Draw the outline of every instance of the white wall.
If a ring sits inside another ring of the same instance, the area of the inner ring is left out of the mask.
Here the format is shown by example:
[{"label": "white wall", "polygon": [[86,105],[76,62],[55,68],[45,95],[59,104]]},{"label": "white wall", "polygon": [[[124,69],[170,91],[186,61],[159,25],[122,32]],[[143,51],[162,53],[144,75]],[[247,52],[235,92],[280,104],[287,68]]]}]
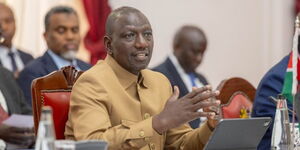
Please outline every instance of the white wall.
[{"label": "white wall", "polygon": [[[184,0],[110,0],[111,6],[115,8],[122,6],[132,6],[141,10],[149,19],[153,27],[155,44],[154,51],[150,67],[152,67],[162,62],[165,58],[172,50],[172,41],[175,31],[181,26],[185,24],[194,24],[204,29],[207,35],[209,42],[208,48],[203,63],[197,70],[204,73],[212,85],[216,87],[223,79],[235,76],[243,77],[247,79],[256,87],[266,71],[290,51],[293,31],[293,0]],[[44,52],[45,48],[45,44],[42,37],[43,29],[43,20],[45,13],[50,7],[59,3],[72,3],[77,2],[75,6],[82,7],[79,0],[4,0],[14,8],[18,24],[17,34],[14,39],[17,46],[24,48],[35,56],[38,56]],[[80,54],[80,58],[87,60],[88,56]],[[87,27],[86,24],[82,29],[86,31]],[[87,20],[80,20],[84,23]]]},{"label": "white wall", "polygon": [[154,51],[150,67],[157,65],[165,59],[166,55],[172,51],[172,39],[175,32],[179,27],[185,24],[193,24],[203,28],[207,35],[209,43],[207,51],[203,63],[197,70],[204,73],[214,88],[224,79],[235,76],[246,78],[255,86],[257,86],[264,73],[273,65],[289,52],[291,45],[291,40],[293,29],[293,0],[184,0],[115,0],[111,0],[112,7],[115,8],[122,6],[133,6],[143,11],[150,21],[154,31],[154,38],[155,44]]}]

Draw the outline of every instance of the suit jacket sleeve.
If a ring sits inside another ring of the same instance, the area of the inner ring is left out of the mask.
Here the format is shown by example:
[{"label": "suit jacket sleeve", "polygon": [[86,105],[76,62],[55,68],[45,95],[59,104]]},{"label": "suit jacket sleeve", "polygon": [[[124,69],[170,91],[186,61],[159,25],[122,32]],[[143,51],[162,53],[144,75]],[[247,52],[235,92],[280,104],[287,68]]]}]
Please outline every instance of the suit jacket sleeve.
[{"label": "suit jacket sleeve", "polygon": [[31,114],[31,110],[29,106],[25,101],[25,99],[22,91],[19,87],[14,77],[13,73],[12,73],[7,70],[0,68],[2,69],[0,69],[3,75],[3,79],[1,79],[6,81],[3,81],[3,84],[5,84],[8,93],[4,94],[8,96],[9,97],[5,97],[8,102],[7,103],[9,109],[9,113],[11,114],[15,113],[20,114]]},{"label": "suit jacket sleeve", "polygon": [[17,94],[19,98],[18,101],[20,102],[18,102],[20,106],[21,110],[21,113],[24,114],[32,114],[32,110],[29,104],[26,102],[25,97],[22,90],[21,89],[18,85],[16,81],[14,81],[14,82],[16,89],[16,94]]},{"label": "suit jacket sleeve", "polygon": [[[283,85],[285,72],[286,70],[288,58],[285,57],[285,58],[276,65],[264,76],[259,85],[257,89],[257,91],[255,99],[253,106],[252,117],[271,117],[274,119],[276,108],[276,104],[272,102],[272,101],[269,97],[271,96],[276,98],[278,94],[282,92]],[[270,149],[271,143],[271,138],[272,134],[273,124],[271,124],[271,125],[266,132],[259,145],[258,148],[260,150]],[[288,107],[292,109],[292,104],[288,103]],[[292,114],[289,114],[291,120]]]},{"label": "suit jacket sleeve", "polygon": [[30,105],[31,106],[32,106],[31,91],[31,84],[34,79],[38,77],[38,75],[32,70],[28,68],[25,68],[19,75],[18,79],[17,80],[18,83],[24,94],[26,103]]}]

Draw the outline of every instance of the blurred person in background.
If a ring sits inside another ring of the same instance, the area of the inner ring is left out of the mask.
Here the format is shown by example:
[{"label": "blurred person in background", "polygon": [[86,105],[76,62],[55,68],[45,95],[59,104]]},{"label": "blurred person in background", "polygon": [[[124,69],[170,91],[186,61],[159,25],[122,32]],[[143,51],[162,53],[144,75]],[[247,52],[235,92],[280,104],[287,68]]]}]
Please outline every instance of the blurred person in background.
[{"label": "blurred person in background", "polygon": [[30,62],[33,58],[30,54],[26,53],[21,50],[17,49],[13,44],[12,41],[15,34],[16,27],[14,15],[12,9],[6,5],[2,3],[0,3],[0,25],[1,35],[5,40],[1,43],[0,41],[0,66],[2,66],[14,73],[15,77],[18,77],[19,72]]},{"label": "blurred person in background", "polygon": [[[21,147],[26,148],[34,143],[34,133],[33,128],[27,128],[15,127],[1,123],[11,115],[14,114],[25,114],[29,115],[32,113],[30,108],[26,102],[25,103],[25,98],[14,77],[13,73],[6,69],[7,68],[0,67],[0,122],[0,139],[3,140],[7,143],[16,145],[21,148]],[[0,147],[3,146],[4,142],[0,142]]]},{"label": "blurred person in background", "polygon": [[[207,39],[204,32],[199,28],[195,26],[189,25],[185,25],[178,30],[175,35],[173,42],[173,53],[169,55],[165,61],[161,64],[153,68],[154,71],[160,72],[166,76],[170,81],[172,86],[178,86],[180,91],[180,97],[181,97],[192,91],[192,88],[195,87],[199,88],[204,86],[208,84],[206,78],[201,74],[196,71],[196,69],[202,62],[207,45]],[[192,128],[198,128],[200,124],[206,120],[206,117],[202,117],[194,120],[189,123]],[[202,109],[198,111],[203,111]]]},{"label": "blurred person in background", "polygon": [[20,86],[24,93],[27,102],[31,105],[31,83],[33,79],[46,75],[65,66],[73,65],[77,70],[87,70],[92,66],[78,59],[76,59],[76,55],[79,48],[80,40],[81,40],[80,35],[79,19],[77,13],[73,8],[66,6],[56,6],[48,11],[45,17],[45,28],[44,37],[46,41],[48,48],[46,52],[41,56],[29,63],[19,75],[18,82]]}]

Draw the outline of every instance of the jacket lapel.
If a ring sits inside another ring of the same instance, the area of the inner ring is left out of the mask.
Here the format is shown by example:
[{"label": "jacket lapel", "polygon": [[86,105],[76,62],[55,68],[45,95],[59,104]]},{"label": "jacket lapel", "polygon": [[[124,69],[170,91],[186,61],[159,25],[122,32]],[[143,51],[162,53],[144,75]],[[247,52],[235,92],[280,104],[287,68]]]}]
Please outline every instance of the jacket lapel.
[{"label": "jacket lapel", "polygon": [[174,82],[171,84],[177,85],[179,87],[180,93],[180,97],[181,97],[188,93],[187,87],[185,85],[182,79],[177,71],[175,67],[169,58],[167,58],[166,63],[167,68],[171,74],[173,78],[171,82]]}]

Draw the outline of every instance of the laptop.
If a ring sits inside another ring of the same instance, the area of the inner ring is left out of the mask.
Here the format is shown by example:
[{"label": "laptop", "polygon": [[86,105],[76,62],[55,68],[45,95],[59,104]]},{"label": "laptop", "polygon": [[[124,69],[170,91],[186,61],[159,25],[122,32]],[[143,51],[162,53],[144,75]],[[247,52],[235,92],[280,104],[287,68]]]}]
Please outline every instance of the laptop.
[{"label": "laptop", "polygon": [[85,141],[77,141],[75,145],[75,150],[107,150],[108,148],[108,143],[106,141],[98,140],[87,140]]},{"label": "laptop", "polygon": [[205,150],[256,150],[259,143],[264,135],[266,131],[269,127],[271,123],[271,118],[269,117],[261,117],[259,118],[252,118],[244,119],[240,118],[232,119],[221,119],[219,123],[214,130],[211,136],[204,149]]}]

